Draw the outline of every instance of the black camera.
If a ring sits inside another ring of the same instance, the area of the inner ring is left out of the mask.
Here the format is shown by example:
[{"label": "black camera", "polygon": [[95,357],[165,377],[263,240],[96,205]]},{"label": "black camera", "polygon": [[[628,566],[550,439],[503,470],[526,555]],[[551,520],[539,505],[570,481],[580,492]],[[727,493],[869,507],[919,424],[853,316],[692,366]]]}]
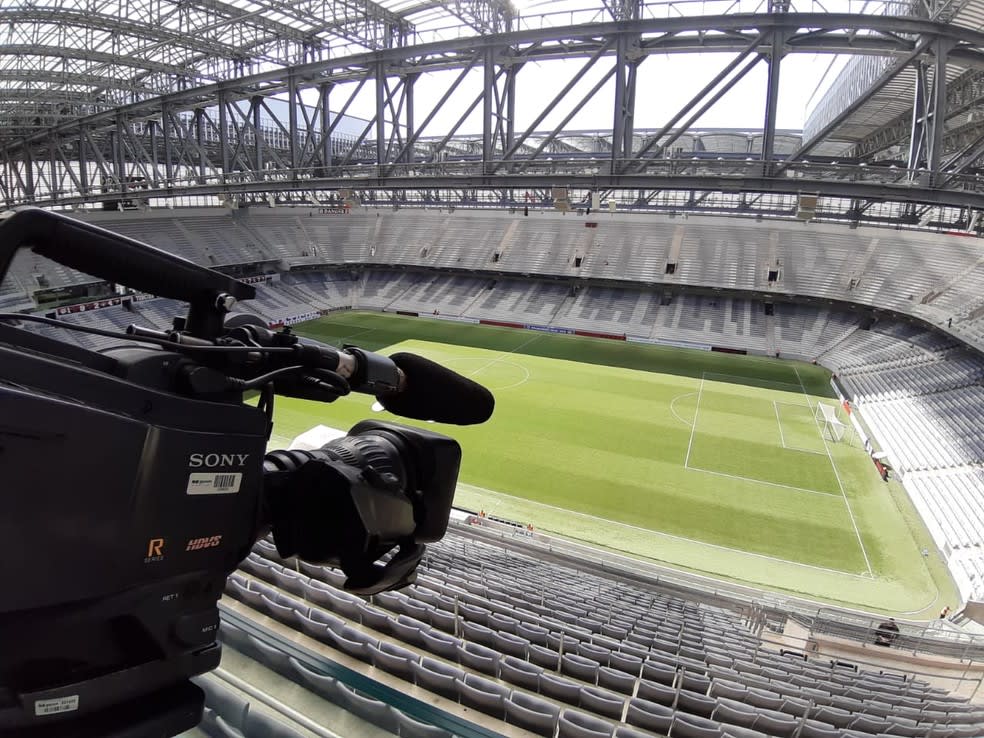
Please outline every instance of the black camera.
[{"label": "black camera", "polygon": [[[0,628],[0,736],[171,735],[197,725],[202,713],[202,691],[187,680],[219,664],[217,603],[225,582],[258,537],[272,531],[279,553],[342,567],[349,590],[366,594],[411,584],[426,544],[445,534],[460,461],[460,447],[453,439],[428,430],[369,420],[319,450],[266,452],[276,394],[329,402],[353,390],[373,394],[388,410],[409,417],[465,424],[485,421],[494,409],[493,397],[485,388],[421,357],[406,353],[385,357],[350,346],[340,350],[299,339],[287,329],[273,332],[255,317],[230,313],[238,301],[254,297],[254,287],[128,238],[55,213],[27,207],[0,215],[0,280],[21,247],[115,284],[189,304],[170,330],[133,326],[123,335],[34,315],[0,314]],[[38,324],[126,339],[117,347],[92,351],[29,328]],[[243,402],[248,393],[259,393],[256,405]]]}]

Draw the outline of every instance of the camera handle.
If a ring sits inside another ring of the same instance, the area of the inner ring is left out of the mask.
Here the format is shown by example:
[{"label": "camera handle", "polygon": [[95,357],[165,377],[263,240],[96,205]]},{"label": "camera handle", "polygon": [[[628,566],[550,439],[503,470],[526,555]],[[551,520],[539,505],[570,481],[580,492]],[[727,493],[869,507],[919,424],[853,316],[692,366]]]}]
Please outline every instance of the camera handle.
[{"label": "camera handle", "polygon": [[103,279],[158,296],[188,302],[190,306],[185,329],[192,335],[207,340],[222,334],[224,317],[237,301],[255,297],[255,288],[223,274],[122,235],[52,212],[33,207],[20,207],[0,214],[0,281],[4,277],[17,250],[28,246],[35,252],[63,265]]}]

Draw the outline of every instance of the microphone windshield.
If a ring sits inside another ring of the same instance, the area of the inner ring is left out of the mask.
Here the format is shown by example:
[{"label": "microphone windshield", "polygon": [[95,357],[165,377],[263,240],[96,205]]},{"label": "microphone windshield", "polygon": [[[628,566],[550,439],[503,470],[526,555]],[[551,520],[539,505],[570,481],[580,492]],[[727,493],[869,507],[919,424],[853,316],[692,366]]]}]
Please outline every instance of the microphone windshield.
[{"label": "microphone windshield", "polygon": [[398,392],[378,395],[377,399],[386,410],[404,417],[462,425],[485,423],[493,413],[495,401],[492,394],[487,388],[441,365],[420,356],[409,353],[398,353],[389,357],[405,375],[405,387]]}]

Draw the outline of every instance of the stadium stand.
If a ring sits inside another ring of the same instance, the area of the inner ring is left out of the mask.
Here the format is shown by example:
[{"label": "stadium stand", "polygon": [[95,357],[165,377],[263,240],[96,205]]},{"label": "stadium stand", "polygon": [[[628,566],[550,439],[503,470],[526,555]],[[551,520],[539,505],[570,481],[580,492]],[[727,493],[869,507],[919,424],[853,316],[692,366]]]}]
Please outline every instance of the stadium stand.
[{"label": "stadium stand", "polygon": [[[620,581],[569,568],[539,555],[456,531],[429,549],[416,584],[401,591],[376,595],[367,601],[339,590],[340,578],[336,570],[279,558],[272,544],[262,539],[226,585],[229,596],[353,659],[426,690],[444,699],[543,736],[618,735],[723,736],[750,738],[765,736],[974,736],[984,731],[984,710],[919,677],[881,670],[845,670],[828,660],[785,655],[767,645],[735,612],[664,593],[643,583]],[[225,643],[331,699],[339,689],[336,679],[321,675],[232,628],[222,629]],[[368,714],[387,714],[382,704]]]}]

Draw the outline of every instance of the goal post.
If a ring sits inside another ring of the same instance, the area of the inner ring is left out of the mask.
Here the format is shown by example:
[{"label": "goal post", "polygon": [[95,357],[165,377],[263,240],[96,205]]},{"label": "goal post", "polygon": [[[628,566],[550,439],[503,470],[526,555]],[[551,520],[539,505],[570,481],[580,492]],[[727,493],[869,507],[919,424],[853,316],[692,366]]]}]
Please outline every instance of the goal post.
[{"label": "goal post", "polygon": [[847,428],[846,424],[838,418],[836,406],[826,404],[821,402],[817,402],[815,414],[815,419],[822,435],[824,439],[839,442],[843,440],[845,436]]}]

